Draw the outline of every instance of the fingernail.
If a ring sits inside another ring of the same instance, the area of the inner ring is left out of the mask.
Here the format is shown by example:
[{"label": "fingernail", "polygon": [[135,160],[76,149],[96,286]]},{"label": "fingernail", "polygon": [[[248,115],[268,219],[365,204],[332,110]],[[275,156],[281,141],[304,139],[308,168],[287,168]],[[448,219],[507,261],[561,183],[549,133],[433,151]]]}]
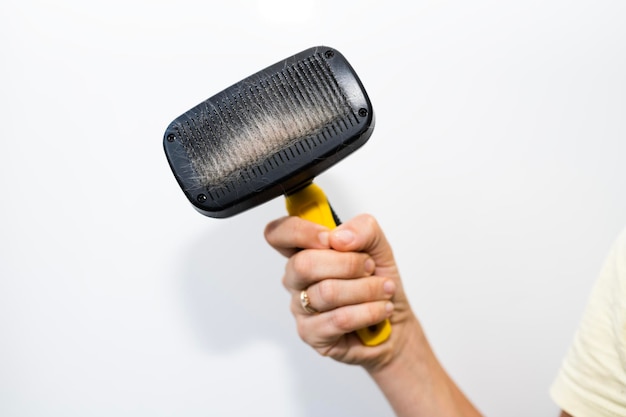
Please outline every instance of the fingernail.
[{"label": "fingernail", "polygon": [[365,271],[365,273],[368,274],[368,275],[373,273],[375,269],[375,263],[372,258],[368,258],[365,262],[365,267],[364,265]]},{"label": "fingernail", "polygon": [[354,239],[355,237],[353,232],[349,230],[338,230],[333,233],[333,236],[334,240],[338,241],[343,244],[347,244],[351,243]]},{"label": "fingernail", "polygon": [[392,280],[388,280],[384,282],[383,286],[385,293],[390,294],[394,294],[396,290],[396,286],[395,284]]},{"label": "fingernail", "polygon": [[328,231],[324,231],[319,233],[318,238],[320,242],[324,247],[328,247],[329,245],[329,233]]}]

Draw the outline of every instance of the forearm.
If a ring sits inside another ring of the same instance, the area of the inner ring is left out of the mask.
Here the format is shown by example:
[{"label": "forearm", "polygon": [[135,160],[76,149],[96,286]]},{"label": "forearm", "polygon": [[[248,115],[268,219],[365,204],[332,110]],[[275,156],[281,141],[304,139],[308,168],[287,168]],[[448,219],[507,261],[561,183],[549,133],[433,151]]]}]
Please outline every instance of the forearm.
[{"label": "forearm", "polygon": [[434,354],[419,324],[416,319],[412,319],[404,333],[408,339],[391,341],[397,343],[402,343],[397,355],[386,365],[378,369],[370,370],[369,373],[386,397],[398,417],[441,417],[445,416],[464,417],[477,417],[481,415],[448,375]]}]

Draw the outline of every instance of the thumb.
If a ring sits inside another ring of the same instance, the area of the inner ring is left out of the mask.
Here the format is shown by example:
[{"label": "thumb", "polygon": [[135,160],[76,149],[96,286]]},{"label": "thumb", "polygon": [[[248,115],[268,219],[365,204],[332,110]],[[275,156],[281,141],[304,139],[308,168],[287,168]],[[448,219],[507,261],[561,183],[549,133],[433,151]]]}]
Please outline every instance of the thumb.
[{"label": "thumb", "polygon": [[356,217],[346,222],[329,232],[329,244],[333,249],[343,252],[364,252],[370,255],[378,268],[393,268],[394,271],[387,271],[386,275],[391,272],[395,273],[395,262],[392,250],[380,226],[375,218],[370,215],[364,214]]}]

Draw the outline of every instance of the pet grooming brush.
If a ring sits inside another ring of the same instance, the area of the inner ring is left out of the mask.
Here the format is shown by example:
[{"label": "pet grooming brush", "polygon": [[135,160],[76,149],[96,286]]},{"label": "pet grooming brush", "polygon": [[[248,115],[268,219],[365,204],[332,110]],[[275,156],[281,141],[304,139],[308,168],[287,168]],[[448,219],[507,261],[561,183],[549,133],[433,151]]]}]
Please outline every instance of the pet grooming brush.
[{"label": "pet grooming brush", "polygon": [[[369,139],[374,127],[374,115],[370,101],[358,77],[343,55],[331,48],[319,46],[303,51],[244,79],[192,108],[174,120],[167,128],[164,137],[165,154],[178,183],[193,206],[204,215],[217,218],[229,217],[285,194],[288,213],[333,228],[339,223],[323,192],[313,181],[315,177],[360,147]],[[365,345],[376,345],[386,341],[391,331],[389,320],[358,331],[357,334]]]}]

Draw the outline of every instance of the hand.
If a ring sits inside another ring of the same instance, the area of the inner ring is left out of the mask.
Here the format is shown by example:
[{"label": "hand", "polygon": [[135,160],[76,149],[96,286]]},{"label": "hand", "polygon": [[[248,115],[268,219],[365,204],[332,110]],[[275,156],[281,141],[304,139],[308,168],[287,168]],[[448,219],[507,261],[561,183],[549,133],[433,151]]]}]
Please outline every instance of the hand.
[{"label": "hand", "polygon": [[[463,416],[480,417],[479,413],[441,366],[430,346],[420,324],[412,312],[404,292],[392,251],[380,227],[372,216],[361,215],[332,230],[296,217],[286,217],[270,223],[265,230],[266,239],[274,248],[288,258],[283,283],[291,295],[291,310],[294,315],[301,338],[320,353],[345,363],[362,365],[378,385],[399,417],[430,416]],[[364,346],[353,332],[358,329],[378,323],[386,318],[390,318],[392,329],[390,338],[378,346]],[[300,294],[304,289],[307,294],[311,305],[318,313],[306,312],[300,302]]]},{"label": "hand", "polygon": [[[300,337],[321,354],[345,363],[362,365],[369,370],[380,368],[391,361],[402,348],[406,324],[418,325],[407,302],[392,252],[382,231],[374,218],[367,215],[361,215],[332,230],[296,217],[281,218],[267,225],[265,235],[268,243],[288,258],[283,283],[291,295],[291,310],[295,318]],[[378,346],[370,347],[364,346],[353,331],[381,322],[387,318],[391,319],[392,333],[387,341]],[[306,290],[311,305],[319,313],[313,314],[304,310],[300,298],[302,290]]]}]

